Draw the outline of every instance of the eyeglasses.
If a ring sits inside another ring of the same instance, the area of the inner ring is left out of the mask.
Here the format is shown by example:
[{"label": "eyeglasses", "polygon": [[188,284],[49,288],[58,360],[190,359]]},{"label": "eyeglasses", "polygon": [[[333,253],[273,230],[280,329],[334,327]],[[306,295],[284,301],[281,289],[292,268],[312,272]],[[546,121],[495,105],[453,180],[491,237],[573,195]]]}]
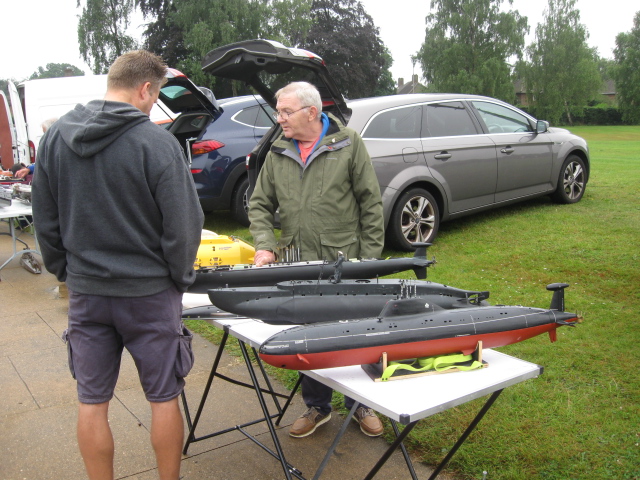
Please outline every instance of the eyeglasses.
[{"label": "eyeglasses", "polygon": [[293,115],[298,112],[304,109],[309,108],[309,106],[306,106],[292,112],[286,112],[274,111],[272,115],[273,115],[274,119],[278,120],[279,117],[282,117],[284,119],[288,119]]}]

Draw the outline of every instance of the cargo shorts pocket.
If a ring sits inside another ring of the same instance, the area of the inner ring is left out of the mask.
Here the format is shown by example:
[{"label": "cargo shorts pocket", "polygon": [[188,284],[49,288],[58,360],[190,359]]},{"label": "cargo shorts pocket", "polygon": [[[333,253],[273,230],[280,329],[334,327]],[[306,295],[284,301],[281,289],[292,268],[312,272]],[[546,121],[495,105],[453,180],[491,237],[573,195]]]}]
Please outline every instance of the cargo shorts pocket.
[{"label": "cargo shorts pocket", "polygon": [[69,331],[69,329],[66,329],[62,334],[61,338],[65,343],[67,348],[68,360],[68,366],[71,374],[74,379],[76,379],[76,377],[73,363],[72,350],[71,344],[68,337]]},{"label": "cargo shorts pocket", "polygon": [[178,348],[175,365],[175,373],[177,377],[182,378],[187,376],[194,364],[194,358],[192,346],[193,335],[183,324],[181,328],[181,333],[179,337]]}]

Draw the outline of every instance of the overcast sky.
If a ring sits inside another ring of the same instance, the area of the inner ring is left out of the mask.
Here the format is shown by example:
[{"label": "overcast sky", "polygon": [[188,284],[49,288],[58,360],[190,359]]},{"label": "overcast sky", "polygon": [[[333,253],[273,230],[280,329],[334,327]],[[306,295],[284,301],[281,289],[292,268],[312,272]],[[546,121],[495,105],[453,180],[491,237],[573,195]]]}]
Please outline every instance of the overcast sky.
[{"label": "overcast sky", "polygon": [[[77,26],[80,10],[76,8],[77,0],[20,0],[3,3],[2,15],[4,24],[0,32],[0,78],[26,79],[41,66],[45,67],[47,63],[70,63],[90,74],[89,68],[80,58],[77,41]],[[419,48],[424,39],[425,18],[429,11],[430,0],[401,0],[393,3],[388,0],[360,0],[380,30],[381,39],[389,49],[394,59],[391,71],[396,80],[402,76],[407,82],[413,73],[419,73],[418,66],[414,72],[410,58]],[[597,47],[601,57],[612,58],[616,34],[630,31],[633,26],[633,16],[640,8],[636,0],[577,0],[576,5],[581,14],[581,23],[585,25],[590,35],[588,42],[590,46]],[[514,0],[512,8],[529,18],[530,33],[527,39],[527,45],[534,40],[535,27],[542,19],[547,2],[540,0]],[[502,9],[508,9],[506,0]],[[137,27],[142,20],[136,20]]]}]

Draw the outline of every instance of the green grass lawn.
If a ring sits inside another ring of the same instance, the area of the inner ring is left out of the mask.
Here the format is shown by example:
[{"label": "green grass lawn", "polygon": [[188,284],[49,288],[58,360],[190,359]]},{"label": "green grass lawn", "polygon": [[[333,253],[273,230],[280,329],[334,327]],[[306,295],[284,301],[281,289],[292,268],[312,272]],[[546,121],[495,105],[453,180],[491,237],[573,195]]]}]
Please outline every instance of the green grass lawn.
[{"label": "green grass lawn", "polygon": [[[585,321],[576,328],[559,328],[557,342],[552,344],[546,335],[498,350],[545,367],[543,376],[506,389],[447,467],[461,479],[479,479],[486,470],[490,480],[505,479],[640,479],[640,293],[639,254],[640,224],[640,127],[571,127],[589,142],[592,170],[584,198],[576,205],[558,205],[544,198],[442,224],[440,234],[428,255],[435,255],[438,263],[429,270],[429,280],[468,289],[490,290],[490,303],[548,307],[551,296],[544,286],[556,282],[567,282],[566,309],[581,313]],[[427,464],[437,464],[486,400],[480,399],[421,421],[405,442]],[[252,241],[247,229],[238,228],[226,214],[209,214],[205,226],[221,234],[233,234]],[[384,251],[386,256],[401,256],[400,252]]]}]

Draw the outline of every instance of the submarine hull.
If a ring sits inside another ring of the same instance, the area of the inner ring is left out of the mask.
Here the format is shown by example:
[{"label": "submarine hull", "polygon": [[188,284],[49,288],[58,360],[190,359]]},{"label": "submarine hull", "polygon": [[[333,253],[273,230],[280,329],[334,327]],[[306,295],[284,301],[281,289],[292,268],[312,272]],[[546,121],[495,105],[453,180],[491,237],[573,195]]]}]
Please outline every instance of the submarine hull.
[{"label": "submarine hull", "polygon": [[388,301],[398,299],[408,294],[419,296],[425,304],[447,309],[486,305],[485,299],[489,297],[489,292],[470,291],[427,281],[412,281],[393,279],[377,279],[375,280],[344,280],[339,283],[332,283],[328,281],[302,281],[282,282],[275,286],[215,289],[208,292],[211,302],[222,310],[235,314],[258,319],[271,324],[304,324],[340,320],[373,317],[380,313]]},{"label": "submarine hull", "polygon": [[349,279],[372,278],[394,274],[410,270],[414,271],[418,279],[426,279],[426,269],[435,262],[422,257],[409,257],[378,260],[343,261],[337,269],[334,262],[317,261],[301,262],[296,262],[285,264],[272,264],[259,267],[252,265],[239,265],[198,270],[195,281],[189,288],[189,293],[207,293],[208,289],[231,287],[246,287],[272,285],[282,282],[293,280],[326,280],[336,275],[337,270],[342,279]]},{"label": "submarine hull", "polygon": [[381,318],[320,323],[295,327],[276,334],[265,341],[258,352],[262,360],[276,367],[297,370],[308,370],[374,363],[378,362],[385,351],[389,361],[461,352],[468,354],[474,351],[481,340],[484,348],[499,347],[519,342],[548,332],[553,342],[556,329],[562,325],[570,325],[577,321],[577,314],[519,306],[507,307],[499,306],[494,307],[480,307],[430,313],[404,315],[400,307],[398,316],[391,315]]}]

